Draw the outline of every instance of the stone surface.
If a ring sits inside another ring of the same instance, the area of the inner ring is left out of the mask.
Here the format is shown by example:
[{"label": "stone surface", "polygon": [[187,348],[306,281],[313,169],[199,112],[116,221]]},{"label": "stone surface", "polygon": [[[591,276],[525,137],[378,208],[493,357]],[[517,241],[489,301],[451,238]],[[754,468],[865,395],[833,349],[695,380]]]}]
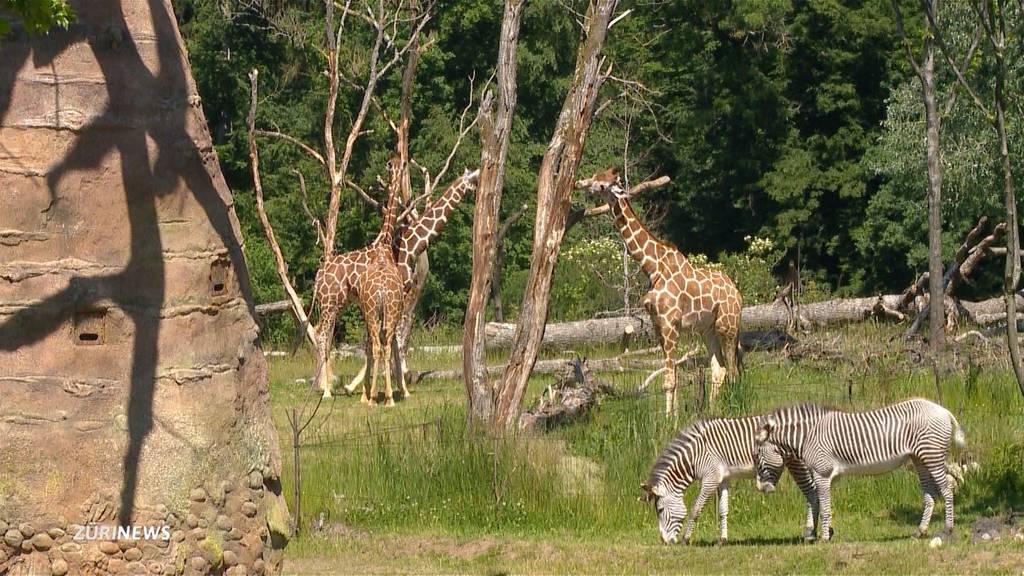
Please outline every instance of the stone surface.
[{"label": "stone surface", "polygon": [[103,541],[99,543],[99,548],[104,554],[111,555],[117,554],[122,551],[116,542],[108,541]]},{"label": "stone surface", "polygon": [[8,529],[4,534],[3,539],[6,544],[11,547],[16,549],[19,548],[24,538],[23,534],[18,529]]},{"label": "stone surface", "polygon": [[[5,489],[0,504],[0,532],[8,553],[61,550],[73,522],[115,523],[119,514],[148,526],[167,524],[183,538],[185,525],[170,519],[187,497],[210,508],[209,526],[223,513],[245,534],[257,532],[263,522],[248,522],[226,508],[229,492],[238,500],[253,482],[259,516],[267,500],[280,508],[278,496],[264,487],[263,475],[276,478],[280,471],[278,443],[269,413],[266,365],[258,346],[258,328],[233,200],[220,171],[169,0],[69,0],[76,16],[72,29],[29,36],[17,30],[0,41],[0,181],[0,325],[2,392],[0,403],[0,461]],[[81,574],[99,546],[116,547],[105,554],[120,556],[116,542],[90,543],[66,561],[68,574]],[[105,572],[127,569],[122,558],[100,557]],[[160,548],[164,568],[175,564],[177,544]],[[264,546],[283,545],[267,536]]]},{"label": "stone surface", "polygon": [[231,519],[225,515],[219,515],[216,520],[216,526],[222,530],[227,531],[231,530],[233,526]]},{"label": "stone surface", "polygon": [[250,502],[243,502],[240,509],[243,514],[248,517],[254,517],[258,511],[258,507],[254,503]]},{"label": "stone surface", "polygon": [[133,562],[141,560],[143,556],[142,550],[136,548],[132,548],[124,551],[124,559],[130,562]]},{"label": "stone surface", "polygon": [[251,489],[256,490],[263,488],[263,475],[258,471],[252,471],[248,477],[248,484]]},{"label": "stone surface", "polygon": [[51,576],[63,576],[67,574],[69,569],[68,563],[62,559],[58,559],[51,564]]},{"label": "stone surface", "polygon": [[34,549],[41,551],[46,551],[50,549],[54,546],[54,541],[48,533],[42,532],[37,534],[31,539]]},{"label": "stone surface", "polygon": [[223,554],[223,561],[226,566],[234,566],[238,564],[238,556],[233,552],[229,550],[225,550]]}]

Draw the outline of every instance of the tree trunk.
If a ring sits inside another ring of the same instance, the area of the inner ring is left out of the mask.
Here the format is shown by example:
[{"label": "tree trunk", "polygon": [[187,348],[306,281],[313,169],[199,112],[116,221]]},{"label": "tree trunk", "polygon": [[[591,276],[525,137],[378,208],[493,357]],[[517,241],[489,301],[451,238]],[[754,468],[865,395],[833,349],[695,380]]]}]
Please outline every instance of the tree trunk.
[{"label": "tree trunk", "polygon": [[[929,327],[929,341],[932,352],[937,355],[943,349],[945,319],[943,301],[944,288],[941,231],[941,193],[942,181],[940,151],[940,117],[937,110],[934,70],[935,59],[933,41],[927,35],[924,42],[924,52],[920,78],[925,112],[926,134],[926,154],[928,189],[928,238],[929,302],[940,304],[930,306]],[[931,5],[933,11],[936,3]]]},{"label": "tree trunk", "polygon": [[473,235],[474,239],[472,277],[464,324],[463,347],[463,374],[467,395],[467,414],[470,419],[483,423],[490,421],[493,407],[493,393],[485,362],[485,337],[486,307],[494,262],[497,229],[503,185],[505,165],[517,96],[516,73],[516,51],[525,0],[506,0],[500,37],[497,67],[498,110],[496,118],[492,118],[490,95],[486,97],[480,113],[481,151],[480,178],[476,194]]},{"label": "tree trunk", "polygon": [[601,54],[617,0],[596,0],[590,3],[585,21],[586,35],[580,45],[573,82],[564,102],[552,139],[542,161],[538,176],[538,198],[531,266],[525,289],[515,337],[500,387],[496,392],[495,406],[492,422],[493,429],[510,429],[516,425],[519,410],[531,370],[536,359],[547,319],[551,282],[564,233],[577,171],[590,125],[597,96],[604,79],[601,69],[604,63]]},{"label": "tree trunk", "polygon": [[[1006,102],[1005,87],[1006,71],[1005,52],[1006,42],[1004,5],[1000,0],[997,4],[997,14],[992,27],[995,47],[996,69],[995,104],[995,123],[999,138],[1001,167],[1003,172],[1004,196],[1007,227],[1007,251],[1005,264],[1003,288],[1007,320],[1016,318],[1016,287],[1019,281],[1020,267],[1019,223],[1009,153],[1009,146],[1006,128],[1005,110]],[[1012,366],[1020,391],[1024,396],[1024,370],[1022,370],[1016,321],[1007,321],[1007,342]]]},{"label": "tree trunk", "polygon": [[[419,60],[419,38],[417,35],[412,41],[406,64],[403,70],[401,87],[399,128],[397,142],[397,150],[402,163],[401,198],[404,205],[412,199],[409,144],[413,94],[415,75]],[[402,379],[406,373],[405,364],[414,317],[413,313],[419,302],[429,271],[429,260],[425,251],[417,258],[412,286],[404,292],[403,311],[396,335],[396,357],[392,358],[393,379]],[[414,0],[410,4],[413,20],[417,19],[419,12],[419,2]]]}]

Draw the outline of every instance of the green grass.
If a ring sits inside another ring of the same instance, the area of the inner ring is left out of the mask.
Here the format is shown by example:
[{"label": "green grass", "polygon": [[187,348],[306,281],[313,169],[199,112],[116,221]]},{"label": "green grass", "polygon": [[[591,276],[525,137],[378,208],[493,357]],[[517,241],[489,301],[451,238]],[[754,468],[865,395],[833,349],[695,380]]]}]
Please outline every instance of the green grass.
[{"label": "green grass", "polygon": [[[354,398],[339,397],[324,404],[303,438],[301,453],[303,532],[286,550],[286,569],[317,573],[319,562],[342,558],[353,571],[497,571],[731,572],[936,571],[993,570],[1021,573],[1024,543],[973,544],[969,526],[976,518],[1024,509],[1024,433],[1020,424],[1024,403],[997,347],[974,344],[943,360],[938,387],[930,364],[920,361],[916,346],[894,338],[895,328],[866,324],[806,337],[803,357],[789,360],[779,352],[749,354],[742,379],[725,387],[712,413],[730,415],[762,412],[784,403],[815,400],[846,408],[867,408],[912,396],[938,397],[959,419],[967,435],[970,453],[982,466],[956,495],[959,541],[936,552],[910,539],[923,502],[916,477],[908,467],[883,476],[842,478],[832,492],[837,543],[832,546],[796,546],[803,519],[803,497],[788,478],[772,496],[757,493],[752,482],[737,481],[731,489],[730,535],[734,544],[723,551],[705,546],[717,537],[717,513],[710,502],[697,525],[694,548],[670,548],[659,544],[653,510],[637,502],[638,485],[669,438],[694,417],[694,386],[685,386],[680,397],[683,410],[674,422],[661,416],[663,399],[655,384],[649,394],[632,393],[647,373],[602,375],[623,393],[605,401],[586,422],[545,434],[492,439],[466,427],[462,382],[428,380],[414,390],[412,398],[392,409],[366,408]],[[311,358],[302,355],[271,361],[271,388],[275,419],[282,439],[284,492],[294,510],[291,435],[284,413],[308,404],[309,392],[293,380],[309,373]],[[461,364],[457,353],[414,354],[410,360],[412,369],[448,369]],[[350,358],[337,361],[335,371],[346,379],[356,372],[360,361]],[[528,405],[553,378],[534,377],[525,397]],[[417,346],[451,345],[419,334]],[[593,357],[615,354],[616,350],[580,351]],[[1003,562],[1017,545],[1016,564]],[[683,371],[679,382],[689,383],[694,375]],[[377,543],[382,534],[388,543],[389,554]],[[933,530],[941,527],[941,512],[933,518]]]}]

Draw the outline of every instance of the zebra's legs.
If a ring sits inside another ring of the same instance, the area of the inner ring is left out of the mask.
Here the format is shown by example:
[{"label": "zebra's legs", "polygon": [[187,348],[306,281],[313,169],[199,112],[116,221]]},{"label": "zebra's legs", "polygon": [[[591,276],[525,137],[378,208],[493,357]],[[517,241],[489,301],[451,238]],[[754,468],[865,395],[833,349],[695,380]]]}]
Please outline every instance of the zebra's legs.
[{"label": "zebra's legs", "polygon": [[914,465],[918,475],[924,495],[924,508],[918,530],[914,537],[920,537],[928,534],[931,517],[934,509],[935,498],[942,497],[944,506],[945,530],[948,534],[952,534],[954,521],[953,498],[952,491],[946,471],[944,459],[933,462],[926,462],[915,457]]},{"label": "zebra's legs", "polygon": [[728,514],[729,500],[728,486],[727,482],[722,482],[718,489],[718,500],[720,533],[719,543],[724,544],[728,538],[728,527],[727,518]]},{"label": "zebra's legs", "polygon": [[690,541],[695,523],[703,507],[707,501],[717,490],[717,482],[705,480],[702,484],[701,489],[691,509],[684,534],[684,541],[688,544]]},{"label": "zebra's legs", "polygon": [[807,514],[803,535],[804,540],[813,540],[815,537],[815,529],[817,524],[819,513],[819,503],[814,481],[811,471],[801,460],[795,459],[791,459],[786,462],[786,466],[798,487],[801,491],[805,498]]},{"label": "zebra's legs", "polygon": [[831,530],[831,524],[832,520],[831,513],[832,508],[831,503],[830,491],[831,477],[817,476],[816,483],[819,501],[821,536],[822,541],[830,541],[832,535]]}]

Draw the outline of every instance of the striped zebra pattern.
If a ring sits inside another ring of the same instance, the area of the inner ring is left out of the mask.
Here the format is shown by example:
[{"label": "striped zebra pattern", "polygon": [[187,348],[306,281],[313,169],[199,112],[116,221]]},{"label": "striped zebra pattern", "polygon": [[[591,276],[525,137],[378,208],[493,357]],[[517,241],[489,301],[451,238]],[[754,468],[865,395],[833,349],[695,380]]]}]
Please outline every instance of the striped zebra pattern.
[{"label": "striped zebra pattern", "polygon": [[[686,489],[695,481],[700,480],[700,492],[693,504],[683,537],[686,543],[690,542],[694,525],[706,501],[717,491],[719,499],[720,544],[728,539],[728,481],[734,478],[754,476],[753,456],[756,450],[756,437],[762,417],[753,416],[732,419],[718,418],[698,421],[682,430],[663,451],[652,468],[647,482],[641,485],[646,501],[653,502],[657,512],[661,537],[665,543],[676,543],[687,512],[683,496]],[[818,502],[813,480],[809,471],[800,460],[793,458],[779,463],[774,473],[777,479],[784,467],[788,468],[807,501],[807,517],[803,537],[813,539]]]},{"label": "striped zebra pattern", "polygon": [[758,489],[767,492],[773,491],[778,478],[781,463],[791,458],[801,458],[812,473],[820,501],[822,539],[828,541],[831,535],[831,483],[834,478],[847,474],[867,475],[888,472],[911,460],[919,477],[924,495],[924,508],[916,537],[927,534],[935,500],[941,497],[944,502],[946,531],[951,534],[954,521],[953,494],[947,474],[946,459],[952,441],[962,448],[965,444],[963,434],[955,417],[943,407],[926,399],[912,399],[867,412],[847,412],[831,409],[813,403],[783,408],[764,416],[757,437],[756,465]]}]

